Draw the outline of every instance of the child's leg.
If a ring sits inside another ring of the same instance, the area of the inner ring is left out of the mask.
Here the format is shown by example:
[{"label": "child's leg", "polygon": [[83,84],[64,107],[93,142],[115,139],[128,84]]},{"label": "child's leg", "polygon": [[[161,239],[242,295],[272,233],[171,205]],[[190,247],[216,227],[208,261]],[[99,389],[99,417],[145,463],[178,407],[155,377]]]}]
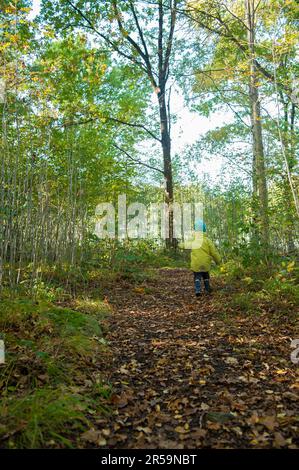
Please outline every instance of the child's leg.
[{"label": "child's leg", "polygon": [[202,276],[204,280],[205,291],[209,293],[210,293],[212,289],[211,290],[210,283],[210,277],[209,272],[204,272],[203,271]]},{"label": "child's leg", "polygon": [[201,292],[201,273],[198,272],[194,272],[194,276],[195,290],[196,295],[199,295]]}]

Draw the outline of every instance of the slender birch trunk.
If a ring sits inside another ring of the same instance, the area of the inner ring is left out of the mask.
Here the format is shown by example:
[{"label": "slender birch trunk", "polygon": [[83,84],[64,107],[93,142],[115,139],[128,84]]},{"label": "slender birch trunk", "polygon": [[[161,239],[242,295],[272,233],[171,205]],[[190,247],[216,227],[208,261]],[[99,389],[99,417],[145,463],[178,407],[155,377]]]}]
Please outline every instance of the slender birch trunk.
[{"label": "slender birch trunk", "polygon": [[259,237],[264,249],[268,252],[269,244],[269,225],[268,202],[268,194],[266,176],[266,171],[263,140],[262,127],[262,121],[260,99],[258,85],[258,76],[255,61],[255,29],[256,25],[255,20],[255,0],[245,0],[247,31],[247,39],[249,54],[250,55],[249,70],[250,75],[249,80],[249,88],[250,110],[252,130],[253,156],[253,199],[257,201],[257,219],[259,231]]}]

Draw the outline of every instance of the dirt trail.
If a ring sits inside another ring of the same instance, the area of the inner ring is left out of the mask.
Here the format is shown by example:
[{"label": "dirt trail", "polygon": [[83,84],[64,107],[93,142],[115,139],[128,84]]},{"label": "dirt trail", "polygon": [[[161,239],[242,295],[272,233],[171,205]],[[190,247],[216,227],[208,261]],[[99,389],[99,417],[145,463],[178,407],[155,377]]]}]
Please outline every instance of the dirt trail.
[{"label": "dirt trail", "polygon": [[108,448],[188,448],[211,447],[218,448],[263,447],[296,447],[298,432],[298,403],[296,375],[296,367],[290,360],[290,347],[291,327],[285,323],[283,327],[270,321],[271,314],[259,315],[250,315],[226,312],[224,300],[233,294],[223,292],[223,286],[214,283],[215,291],[198,299],[194,298],[191,274],[187,270],[161,270],[159,280],[148,281],[142,288],[120,285],[106,295],[115,309],[109,321],[109,333],[107,338],[111,349],[111,358],[107,364],[107,377],[115,388],[111,400],[113,415],[109,418],[98,421],[99,428],[104,427]]}]

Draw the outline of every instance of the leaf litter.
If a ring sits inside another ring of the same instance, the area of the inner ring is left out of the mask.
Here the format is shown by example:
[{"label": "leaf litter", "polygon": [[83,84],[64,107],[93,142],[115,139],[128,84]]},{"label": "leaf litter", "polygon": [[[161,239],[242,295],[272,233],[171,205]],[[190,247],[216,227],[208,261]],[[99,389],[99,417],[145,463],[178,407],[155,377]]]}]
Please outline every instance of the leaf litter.
[{"label": "leaf litter", "polygon": [[[106,379],[114,385],[110,401],[113,413],[105,418],[102,427],[106,429],[106,434],[96,430],[89,431],[84,437],[106,448],[279,448],[298,448],[298,367],[290,361],[290,339],[294,334],[294,324],[285,317],[280,324],[272,321],[270,312],[265,311],[253,316],[235,309],[227,322],[223,316],[231,293],[224,291],[220,281],[216,279],[215,292],[211,295],[197,299],[193,297],[192,276],[186,270],[161,270],[159,280],[144,281],[144,285],[139,288],[119,285],[105,294],[114,308],[114,313],[110,316],[107,339],[112,352],[105,366]],[[219,312],[219,300],[223,308]],[[146,293],[150,287],[150,296]]]}]

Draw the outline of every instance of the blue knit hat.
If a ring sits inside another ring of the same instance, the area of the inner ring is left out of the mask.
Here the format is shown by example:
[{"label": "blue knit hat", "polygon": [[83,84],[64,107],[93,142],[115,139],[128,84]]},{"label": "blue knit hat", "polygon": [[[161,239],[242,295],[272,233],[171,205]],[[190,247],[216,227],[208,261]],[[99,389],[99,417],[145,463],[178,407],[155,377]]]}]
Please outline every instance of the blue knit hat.
[{"label": "blue knit hat", "polygon": [[195,221],[195,231],[204,232],[206,232],[206,224],[202,221],[204,220],[199,219]]}]

